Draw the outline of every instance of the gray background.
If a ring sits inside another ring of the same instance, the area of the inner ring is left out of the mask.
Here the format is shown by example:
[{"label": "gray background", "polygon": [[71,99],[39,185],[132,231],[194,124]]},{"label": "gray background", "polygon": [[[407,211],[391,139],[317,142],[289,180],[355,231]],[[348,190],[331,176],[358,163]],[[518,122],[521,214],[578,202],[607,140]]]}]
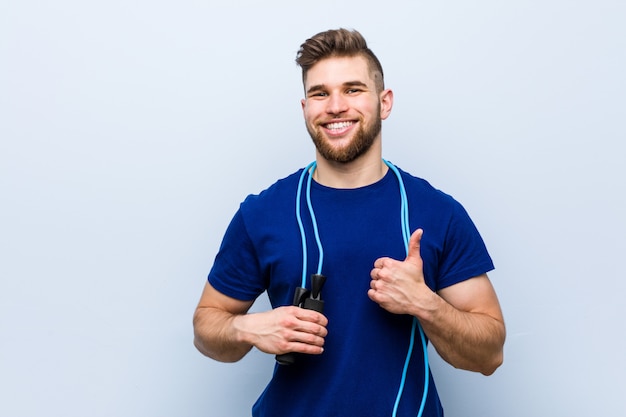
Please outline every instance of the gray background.
[{"label": "gray background", "polygon": [[[434,371],[448,417],[625,415],[624,257],[626,252],[625,142],[626,5],[621,1],[460,1],[434,2],[366,1],[266,2],[156,1],[3,0],[0,11],[0,416],[245,416],[270,376],[274,359],[255,350],[238,364],[219,364],[203,357],[192,348],[192,314],[225,228],[241,200],[311,161],[315,152],[302,122],[300,73],[293,60],[301,41],[322,30],[340,27],[360,29],[384,64],[387,85],[396,91],[394,111],[384,125],[384,157],[458,198],[472,214],[498,267],[491,276],[502,303],[508,327],[505,364],[490,378],[454,369],[434,357]],[[254,308],[267,308],[265,297]]]}]

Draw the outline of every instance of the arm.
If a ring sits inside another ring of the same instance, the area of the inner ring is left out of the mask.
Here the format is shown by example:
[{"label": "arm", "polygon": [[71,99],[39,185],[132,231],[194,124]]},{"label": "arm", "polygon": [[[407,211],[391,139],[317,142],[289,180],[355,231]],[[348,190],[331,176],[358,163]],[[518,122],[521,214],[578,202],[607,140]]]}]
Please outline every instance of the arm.
[{"label": "arm", "polygon": [[227,296],[219,292],[207,282],[193,317],[194,335],[194,344],[201,353],[216,360],[224,362],[235,362],[244,357],[253,346],[266,353],[277,354],[296,352],[320,355],[323,351],[324,338],[327,333],[326,328],[327,320],[321,313],[292,306],[282,307],[262,313],[247,313],[254,301],[241,301]]},{"label": "arm", "polygon": [[480,372],[487,376],[491,374],[503,363],[503,348],[505,337],[505,328],[504,321],[495,292],[486,274],[483,274],[444,289],[437,294],[431,293],[432,304],[421,312],[415,311],[422,324],[424,330],[443,359],[457,368]]},{"label": "arm", "polygon": [[418,318],[426,334],[443,359],[455,367],[490,375],[499,367],[503,360],[503,347],[505,336],[504,321],[495,292],[486,274],[475,277],[443,289],[438,294],[429,289],[424,281],[421,257],[419,251],[422,232],[419,228],[411,237],[409,253],[405,261],[399,261],[388,258],[381,258],[376,261],[371,274],[372,279],[371,288],[368,293],[371,299],[390,312],[398,314],[409,314]]}]

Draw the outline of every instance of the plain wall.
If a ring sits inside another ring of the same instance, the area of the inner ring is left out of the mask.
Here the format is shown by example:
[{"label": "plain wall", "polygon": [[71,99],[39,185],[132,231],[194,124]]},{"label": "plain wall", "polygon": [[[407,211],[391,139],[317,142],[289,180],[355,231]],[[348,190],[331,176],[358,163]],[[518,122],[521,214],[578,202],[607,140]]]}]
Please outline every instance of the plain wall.
[{"label": "plain wall", "polygon": [[[624,257],[626,253],[626,122],[626,7],[624,1],[462,1],[434,2],[340,0],[308,2],[120,1],[3,1],[0,9],[0,416],[137,416],[245,416],[270,377],[274,358],[254,350],[238,364],[221,364],[201,356],[192,345],[191,317],[226,227],[241,200],[312,161],[315,151],[304,128],[299,100],[303,94],[295,54],[302,41],[320,31],[340,27],[360,29],[384,65],[387,85],[395,91],[394,111],[383,125],[384,157],[461,200],[480,229],[497,267],[490,275],[500,298],[508,328],[504,365],[491,378],[454,369],[433,355],[433,370],[448,417],[625,416]],[[268,308],[264,297],[254,309]]]}]

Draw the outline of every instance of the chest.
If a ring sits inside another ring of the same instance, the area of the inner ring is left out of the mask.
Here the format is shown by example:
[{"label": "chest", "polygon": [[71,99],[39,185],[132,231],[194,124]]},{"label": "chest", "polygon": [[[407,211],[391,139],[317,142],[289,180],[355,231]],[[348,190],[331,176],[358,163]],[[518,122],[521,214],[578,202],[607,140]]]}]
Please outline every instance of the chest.
[{"label": "chest", "polygon": [[[274,229],[276,234],[268,237],[262,250],[266,252],[261,258],[265,262],[262,268],[265,272],[270,298],[274,305],[290,304],[294,289],[301,285],[304,267],[306,279],[313,273],[317,273],[321,261],[321,272],[326,276],[325,295],[342,294],[349,292],[365,294],[369,288],[370,272],[376,259],[384,256],[402,260],[405,254],[400,215],[400,192],[392,186],[369,193],[328,193],[312,191],[311,198],[312,214],[309,209],[306,200],[302,201],[300,214],[304,240],[294,215],[275,220],[292,224],[287,228],[268,228],[270,234]],[[410,216],[412,230],[421,226],[419,211],[413,211]],[[429,259],[434,260],[429,245],[426,240],[421,247]]]}]

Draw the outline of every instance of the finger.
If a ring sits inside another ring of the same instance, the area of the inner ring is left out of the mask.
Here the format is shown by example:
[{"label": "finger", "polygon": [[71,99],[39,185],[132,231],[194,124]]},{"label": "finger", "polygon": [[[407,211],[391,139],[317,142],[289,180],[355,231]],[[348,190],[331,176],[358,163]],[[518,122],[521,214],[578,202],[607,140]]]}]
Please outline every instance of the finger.
[{"label": "finger", "polygon": [[325,338],[328,333],[327,327],[308,321],[300,321],[300,325],[296,328],[293,329],[294,331],[291,336],[291,342],[293,342],[302,345],[316,346],[320,347],[324,345]]},{"label": "finger", "polygon": [[374,268],[376,269],[380,269],[384,268],[386,264],[394,260],[388,257],[380,257],[382,258],[378,258],[374,263]]},{"label": "finger", "polygon": [[376,280],[379,279],[380,268],[376,267],[372,269],[370,273],[370,276],[372,280]]},{"label": "finger", "polygon": [[421,259],[420,250],[421,240],[423,233],[423,229],[418,229],[413,232],[410,239],[409,244],[408,254],[405,260],[414,264],[417,264],[421,263]]},{"label": "finger", "polygon": [[379,259],[376,259],[373,265],[374,269],[378,269],[382,267],[382,258],[377,258]]},{"label": "finger", "polygon": [[328,325],[328,319],[322,314],[314,310],[306,309],[300,307],[296,307],[295,317],[300,321],[309,323],[317,325],[324,327]]},{"label": "finger", "polygon": [[301,343],[320,346],[323,346],[324,342],[324,339],[327,335],[327,329],[318,326],[317,328],[303,328],[295,329],[285,338],[291,343]]},{"label": "finger", "polygon": [[303,342],[293,342],[286,351],[289,352],[294,352],[308,354],[318,355],[324,352],[323,342],[323,338],[321,344],[315,344]]}]

